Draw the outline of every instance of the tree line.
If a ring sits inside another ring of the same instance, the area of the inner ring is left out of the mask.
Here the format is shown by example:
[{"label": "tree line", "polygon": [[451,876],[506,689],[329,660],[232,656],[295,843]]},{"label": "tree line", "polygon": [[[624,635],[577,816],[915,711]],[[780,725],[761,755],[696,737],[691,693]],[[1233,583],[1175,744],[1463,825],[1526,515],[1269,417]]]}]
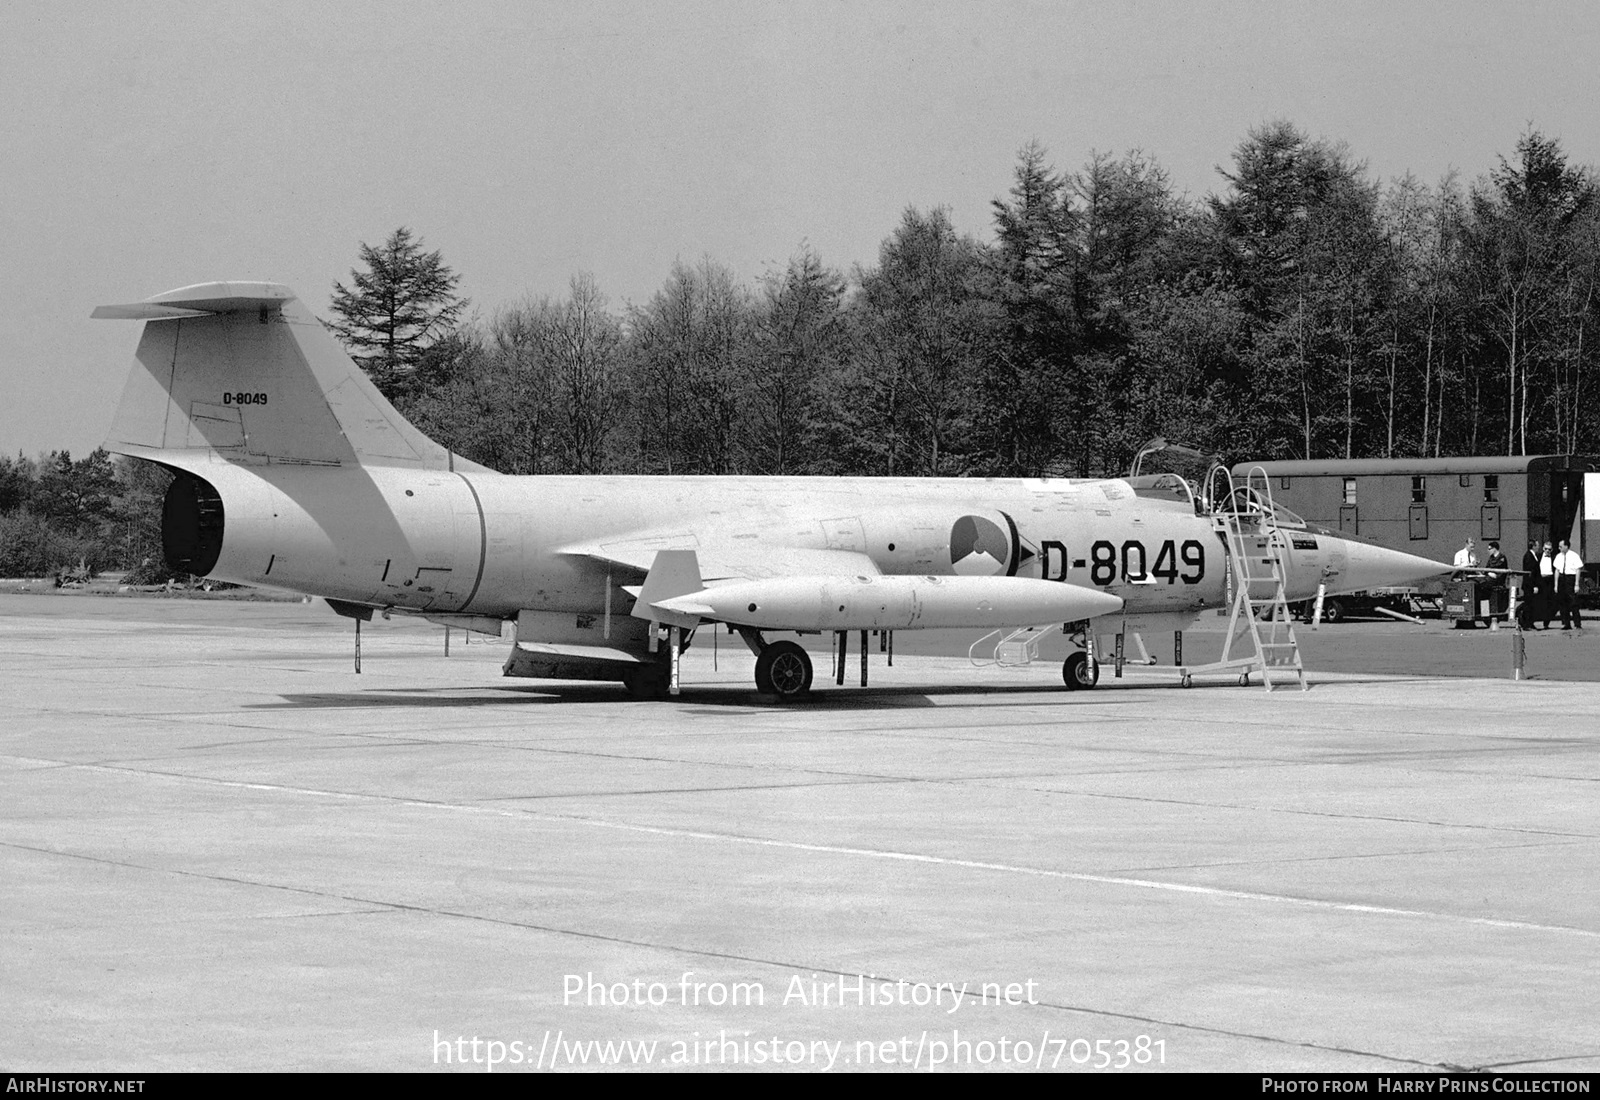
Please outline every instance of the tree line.
[{"label": "tree line", "polygon": [[54,451],[36,458],[0,456],[0,577],[89,576],[110,569],[128,570],[130,583],[159,583],[170,578],[162,558],[160,527],[162,503],[171,475],[153,463],[113,457],[102,448],[77,461],[66,451]]},{"label": "tree line", "polygon": [[[1036,142],[1021,149],[1008,195],[995,199],[990,240],[957,232],[946,209],[907,209],[872,263],[841,272],[807,247],[751,286],[712,258],[676,265],[648,301],[613,310],[591,277],[575,275],[566,294],[510,304],[394,353],[396,326],[372,331],[370,300],[333,324],[402,412],[459,453],[507,473],[606,472],[1012,476],[1113,474],[1124,470],[1142,442],[1158,434],[1236,458],[1342,458],[1581,452],[1599,450],[1594,331],[1600,282],[1600,210],[1593,171],[1570,164],[1557,141],[1530,130],[1483,180],[1376,180],[1343,148],[1278,121],[1253,130],[1235,151],[1221,192],[1197,201],[1175,193],[1162,167],[1147,154],[1095,155],[1077,172],[1059,171]],[[379,252],[433,288],[433,308],[460,311],[450,270],[401,231]]]},{"label": "tree line", "polygon": [[[1530,129],[1485,178],[1379,181],[1340,144],[1314,139],[1282,120],[1253,129],[1234,151],[1219,192],[1197,200],[1178,192],[1152,156],[1094,154],[1078,171],[1060,171],[1036,141],[1019,150],[1008,192],[992,202],[992,231],[984,240],[956,230],[946,208],[907,209],[870,264],[834,269],[809,245],[751,284],[711,257],[675,265],[648,301],[613,307],[592,276],[574,274],[565,293],[501,305],[468,318],[455,273],[405,227],[361,253],[348,285],[335,283],[329,326],[404,416],[456,452],[507,474],[604,473],[1016,476],[1095,476],[1123,472],[1143,441],[1159,435],[1238,460],[1600,452],[1594,320],[1600,319],[1600,207],[1594,170],[1571,164],[1557,140]],[[115,468],[103,451],[76,462],[64,452],[0,460],[0,576],[36,573],[74,563],[158,571],[159,504],[167,475],[140,462]]]}]

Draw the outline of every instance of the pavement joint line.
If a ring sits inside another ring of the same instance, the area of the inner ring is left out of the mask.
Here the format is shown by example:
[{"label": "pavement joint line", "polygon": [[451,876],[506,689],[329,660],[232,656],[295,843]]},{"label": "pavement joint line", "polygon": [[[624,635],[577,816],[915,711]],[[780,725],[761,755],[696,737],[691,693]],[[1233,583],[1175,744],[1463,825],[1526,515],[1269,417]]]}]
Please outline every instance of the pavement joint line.
[{"label": "pavement joint line", "polygon": [[[273,921],[315,919],[333,917],[358,916],[393,915],[401,912],[393,906],[379,902],[368,902],[366,908],[329,910],[305,913],[269,914],[258,914],[247,916],[229,918],[247,921]],[[166,873],[166,869],[133,864],[122,864],[132,869],[138,869],[160,873]],[[246,883],[251,885],[266,886],[271,884],[257,883]]]},{"label": "pavement joint line", "polygon": [[[258,738],[236,742],[224,742],[153,755],[75,762],[0,755],[0,759],[13,759],[26,762],[115,767],[132,762],[148,763],[188,759],[187,753],[198,749],[229,748],[252,744],[282,744],[306,738],[333,739],[332,743],[312,747],[311,751],[331,751],[350,747],[393,748],[397,747],[442,748],[464,747],[488,750],[503,750],[638,763],[660,763],[748,771],[770,771],[834,777],[844,780],[895,782],[928,782],[924,777],[860,772],[847,772],[766,762],[710,761],[685,757],[659,756],[597,752],[593,750],[534,744],[512,744],[502,739],[451,739],[359,731],[332,733],[313,731],[281,731],[281,736]],[[258,727],[240,727],[256,733]]]},{"label": "pavement joint line", "polygon": [[[485,923],[499,926],[658,951],[763,966],[793,973],[805,971],[850,978],[859,973],[822,965],[814,965],[578,930],[450,909],[339,894],[297,886],[182,869],[157,867],[123,860],[1,841],[0,846],[46,855],[201,880],[292,893],[380,908],[339,914],[304,914],[254,919],[288,919],[292,917],[341,915],[367,916],[385,912],[426,915]],[[1405,1065],[1443,1068],[1445,1064],[1383,1053],[1195,1023],[1189,1023],[1138,1014],[1042,1000],[1036,1006],[1057,1011],[1120,1020],[1298,1048],[1346,1054]],[[915,984],[912,980],[873,973],[875,980]]]},{"label": "pavement joint line", "polygon": [[1600,931],[1567,926],[1337,901],[1136,878],[1127,876],[1094,874],[906,852],[835,845],[821,845],[759,837],[623,823],[573,815],[529,813],[533,816],[584,822],[598,827],[651,834],[722,841],[770,847],[974,869],[1070,881],[1296,906],[1333,911],[1417,919],[1433,919],[1499,929],[1533,931],[1600,939]]},{"label": "pavement joint line", "polygon": [[[664,757],[639,757],[530,746],[529,751],[547,751],[557,755],[592,756],[636,762],[664,763],[786,773],[812,774],[837,777],[829,781],[615,791],[585,791],[535,795],[512,795],[476,800],[480,803],[665,794],[715,794],[757,790],[803,789],[816,787],[903,784],[937,784],[982,787],[997,790],[1023,790],[1048,796],[1067,796],[1218,809],[1249,813],[1280,814],[1470,830],[1518,833],[1581,841],[1595,839],[1595,834],[1471,824],[1360,814],[1347,814],[1282,807],[1244,805],[1027,786],[1009,786],[1002,782],[1006,776],[930,777],[879,775],[871,773],[846,773],[802,768],[793,769],[777,764],[729,764]],[[220,783],[232,782],[189,773],[132,767],[125,761],[72,762],[17,756],[0,757],[39,766],[36,770],[81,767]],[[356,733],[348,736],[364,740],[388,736],[387,748],[396,744],[453,745],[461,742],[437,742],[426,739],[395,739],[390,735]],[[134,758],[142,763],[185,757],[164,754],[156,757]],[[313,790],[285,786],[280,789],[309,793]],[[266,786],[252,789],[274,790],[279,787]],[[379,797],[357,793],[350,797]],[[262,743],[276,743],[277,739],[267,738]],[[1065,773],[1073,779],[1082,773]]]},{"label": "pavement joint line", "polygon": [[1600,930],[1396,907],[1365,904],[1155,880],[1126,876],[1089,873],[891,850],[817,844],[760,837],[612,821],[581,815],[505,809],[477,804],[418,799],[358,792],[344,792],[97,765],[72,765],[79,768],[105,770],[242,789],[369,802],[426,809],[488,814],[517,818],[583,825],[639,834],[714,841],[763,847],[1021,875],[1030,877],[1165,892],[1238,901],[1259,902],[1337,912],[1409,919],[1430,919],[1479,927],[1548,933],[1600,940]]},{"label": "pavement joint line", "polygon": [[1260,867],[1354,860],[1373,860],[1411,856],[1432,856],[1463,853],[1469,854],[1569,846],[1581,842],[1576,840],[1567,840],[1472,846],[1453,846],[1434,848],[1398,849],[1391,851],[1360,852],[1331,856],[1316,856],[1194,863],[1149,865],[1123,868],[1120,872],[1126,874],[1236,867]]},{"label": "pavement joint line", "polygon": [[[1460,1072],[1483,1073],[1515,1067],[1543,1065],[1551,1063],[1600,1058],[1600,1048],[1583,1053],[1561,1056],[1500,1062],[1460,1068]],[[1454,1073],[1456,1067],[1451,1067]]]},{"label": "pavement joint line", "polygon": [[[762,762],[723,762],[674,757],[628,755],[530,745],[511,747],[515,751],[650,764],[656,763],[705,768],[822,776],[839,783],[916,783],[933,781],[924,777],[840,771]],[[491,750],[504,747],[498,742],[438,740],[423,738],[403,738],[392,735],[356,733],[336,736],[354,738],[368,741],[355,747],[388,748],[402,747],[445,748],[461,746]],[[152,763],[167,760],[184,760],[189,758],[180,754],[164,753],[156,756],[86,761],[80,763],[114,768],[129,762]],[[313,751],[330,751],[351,746],[347,741],[336,744],[316,747]],[[746,788],[686,788],[683,793],[699,790],[762,789],[759,785]],[[260,743],[277,744],[284,739],[260,739]],[[829,784],[774,784],[770,786],[804,786]],[[72,767],[74,762],[58,762]],[[18,760],[32,760],[24,757],[12,757]],[[231,743],[220,747],[233,747]]]},{"label": "pavement joint line", "polygon": [[[35,765],[30,771],[48,771],[68,769],[104,770],[124,774],[141,775],[243,787],[247,789],[398,802],[402,804],[457,806],[464,808],[492,803],[536,800],[686,794],[706,795],[745,791],[807,789],[832,786],[859,786],[926,783],[935,781],[922,778],[822,772],[817,774],[838,776],[831,779],[803,782],[612,791],[583,791],[529,795],[507,795],[475,800],[470,803],[407,802],[403,799],[360,792],[338,792],[278,785],[246,783],[187,773],[132,767],[125,763],[105,761],[80,762],[60,761],[6,755],[0,759]],[[783,772],[784,768],[747,765],[748,770],[769,770]],[[695,761],[666,761],[691,764]],[[170,759],[164,755],[150,760]]]},{"label": "pavement joint line", "polygon": [[[842,778],[889,781],[922,781],[914,777],[869,773],[849,772],[757,762],[750,763],[706,761],[680,757],[606,753],[583,749],[536,745],[516,746],[515,751],[541,752],[553,755],[606,760],[615,760],[632,763],[659,763],[744,770],[782,771]],[[482,744],[477,742],[441,742],[427,741],[426,744]],[[484,747],[497,747],[500,742],[494,742]]]},{"label": "pavement joint line", "polygon": [[[810,769],[791,769],[778,765],[720,765],[742,770],[792,772],[825,776],[830,778],[812,782],[751,784],[729,787],[714,786],[617,791],[584,791],[543,795],[511,795],[480,799],[469,803],[452,803],[416,800],[364,792],[347,792],[230,780],[198,774],[132,766],[125,761],[66,761],[6,754],[0,760],[35,766],[30,771],[49,771],[65,769],[101,770],[126,775],[144,776],[252,789],[426,806],[454,806],[465,809],[485,803],[547,798],[604,797],[620,795],[688,794],[711,794],[742,791],[800,789],[829,786],[856,786],[929,783],[936,781],[916,776],[875,775],[870,773],[843,773]],[[647,762],[674,763],[699,766],[704,762],[663,758],[643,758]],[[134,758],[143,763],[175,758],[167,754],[153,758]],[[637,760],[642,758],[616,757],[625,760]]]},{"label": "pavement joint line", "polygon": [[1251,1032],[1206,1025],[1180,1023],[1155,1017],[1048,1002],[1039,1002],[1043,1005],[1062,1011],[1086,1014],[1243,1039],[1370,1058],[1403,1065],[1442,1069],[1447,1067],[1442,1063],[1306,1040],[1277,1037]]},{"label": "pavement joint line", "polygon": [[1259,806],[1088,791],[1059,790],[1048,788],[1027,787],[1021,788],[1039,793],[1153,804],[1185,806],[1238,811],[1347,820],[1372,821],[1456,829],[1556,837],[1574,840],[1600,840],[1600,834],[1454,822],[1369,814],[1354,814],[1289,807]]},{"label": "pavement joint line", "polygon": [[[1505,827],[1353,814],[1345,814],[1280,807],[1251,806],[1043,787],[1033,785],[1007,786],[1006,779],[1040,779],[1038,772],[937,778],[841,772],[826,769],[796,768],[777,763],[759,762],[752,763],[707,761],[680,757],[632,755],[532,744],[517,744],[505,739],[454,739],[358,731],[331,734],[308,730],[289,730],[229,724],[229,728],[260,732],[274,732],[276,736],[184,749],[184,753],[210,748],[234,748],[241,744],[280,744],[308,738],[333,739],[332,743],[315,747],[313,751],[329,751],[353,745],[360,747],[469,747],[639,762],[833,776],[864,781],[946,783],[1028,791],[1048,795],[1067,795],[1235,810],[1359,820],[1372,820],[1494,831]],[[132,761],[145,763],[189,758],[184,754],[164,753],[152,756],[72,762],[23,757],[0,757],[40,765],[118,767]],[[1236,769],[1240,761],[1220,761],[1202,754],[1182,752],[1165,753],[1181,765],[1199,765],[1199,770]],[[1339,762],[1247,757],[1245,762],[1264,767],[1341,767]],[[1092,775],[1128,775],[1126,768],[1090,772],[1074,771],[1051,773],[1070,781]],[[1591,838],[1593,834],[1530,829],[1517,831],[1545,835]],[[1083,746],[1083,751],[1113,753],[1126,751],[1119,746]],[[1543,776],[1597,783],[1596,778]],[[706,788],[710,790],[735,790],[744,788]],[[1133,774],[1149,774],[1146,767]]]},{"label": "pavement joint line", "polygon": [[[931,741],[992,743],[993,738],[933,731],[913,725],[887,727],[875,725],[831,727],[817,732],[824,736],[841,736],[918,734]],[[516,744],[510,737],[476,738],[465,741],[447,741],[437,738],[413,736],[405,739],[426,743],[476,743],[539,750],[548,746]],[[1514,746],[1530,744],[1529,736],[1452,732],[1450,736]],[[1441,737],[1437,730],[1379,729],[1368,727],[1372,731],[1399,737]],[[1166,750],[1157,748],[1154,754],[1205,761],[1217,760],[1214,755],[1190,750]],[[1047,716],[1035,722],[1011,723],[1012,727],[1061,729],[1066,724],[1057,716]],[[1304,759],[1261,756],[1244,758],[1247,763],[1280,764],[1308,764]],[[1296,726],[1297,732],[1345,733],[1348,727],[1340,725],[1301,725]],[[1022,738],[1004,741],[1006,745],[1019,746],[1035,745],[1058,747],[1061,740]],[[1114,745],[1074,746],[1080,752],[1126,752],[1125,747]],[[1113,716],[1105,719],[1096,719],[1093,724],[1097,729],[1108,723],[1133,723],[1142,719]],[[791,732],[788,726],[777,725],[758,731],[776,735]],[[750,736],[751,730],[746,726],[717,736]],[[1564,742],[1583,744],[1578,740],[1563,738],[1536,742],[1542,745]],[[1278,729],[1282,723],[1265,721],[1254,728]],[[370,737],[374,734],[355,731],[334,736]],[[1216,766],[1237,767],[1237,758],[1229,761],[1217,761]],[[1342,762],[1341,758],[1308,763],[1331,765]],[[459,728],[479,730],[482,725],[468,724]],[[1362,763],[1372,759],[1370,755],[1352,758]],[[584,750],[552,750],[579,753]],[[593,755],[612,757],[617,755],[597,753]],[[1484,748],[1483,752],[1494,752],[1495,748]]]},{"label": "pavement joint line", "polygon": [[826,780],[807,782],[757,784],[723,787],[717,786],[605,791],[589,791],[525,795],[508,795],[474,800],[473,805],[484,805],[492,803],[538,801],[580,798],[605,798],[687,794],[696,795],[710,795],[756,791],[808,790],[821,787],[844,786],[879,786],[900,783],[920,783],[926,780],[861,778]]}]

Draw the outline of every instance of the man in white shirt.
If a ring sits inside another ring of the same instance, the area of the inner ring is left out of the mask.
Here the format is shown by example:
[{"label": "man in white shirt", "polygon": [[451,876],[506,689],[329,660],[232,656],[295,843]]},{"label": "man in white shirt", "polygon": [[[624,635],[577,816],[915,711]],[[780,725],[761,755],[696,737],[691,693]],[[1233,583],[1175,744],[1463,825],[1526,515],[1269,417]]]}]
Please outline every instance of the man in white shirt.
[{"label": "man in white shirt", "polygon": [[1457,568],[1474,568],[1479,564],[1477,558],[1474,538],[1468,537],[1464,546],[1455,555],[1453,564]]},{"label": "man in white shirt", "polygon": [[1543,629],[1549,629],[1556,607],[1556,591],[1552,544],[1547,540],[1543,546],[1543,551],[1539,561],[1539,565],[1544,596],[1543,603]]},{"label": "man in white shirt", "polygon": [[1556,598],[1563,624],[1562,630],[1571,630],[1575,623],[1577,630],[1582,631],[1581,614],[1577,606],[1576,595],[1577,581],[1582,572],[1584,563],[1580,555],[1571,549],[1567,540],[1561,540],[1560,549],[1552,562],[1556,580]]}]

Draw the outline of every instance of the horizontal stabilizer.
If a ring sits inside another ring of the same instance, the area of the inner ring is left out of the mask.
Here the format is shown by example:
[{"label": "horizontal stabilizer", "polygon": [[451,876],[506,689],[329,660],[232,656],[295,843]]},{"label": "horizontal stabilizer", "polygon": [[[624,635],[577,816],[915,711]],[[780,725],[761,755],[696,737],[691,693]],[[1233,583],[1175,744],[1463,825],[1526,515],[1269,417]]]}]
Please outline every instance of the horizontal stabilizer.
[{"label": "horizontal stabilizer", "polygon": [[177,319],[223,313],[279,309],[296,296],[289,288],[281,284],[258,282],[215,282],[193,285],[166,292],[133,304],[99,306],[90,316],[95,319],[153,320]]},{"label": "horizontal stabilizer", "polygon": [[106,305],[95,308],[91,314],[91,319],[134,320],[167,320],[206,316],[210,315],[209,311],[159,305],[148,303],[135,303],[123,305]]}]

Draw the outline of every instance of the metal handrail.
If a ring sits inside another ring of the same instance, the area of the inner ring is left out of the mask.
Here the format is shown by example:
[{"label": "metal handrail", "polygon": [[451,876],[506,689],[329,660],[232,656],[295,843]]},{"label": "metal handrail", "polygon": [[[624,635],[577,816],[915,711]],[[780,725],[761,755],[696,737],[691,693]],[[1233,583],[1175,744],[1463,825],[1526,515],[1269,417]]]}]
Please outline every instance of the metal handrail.
[{"label": "metal handrail", "polygon": [[983,667],[997,663],[993,656],[987,660],[979,660],[975,655],[976,650],[988,639],[997,635],[1002,635],[1006,628],[1000,628],[989,632],[985,634],[971,644],[968,652],[969,662],[975,667]]}]

